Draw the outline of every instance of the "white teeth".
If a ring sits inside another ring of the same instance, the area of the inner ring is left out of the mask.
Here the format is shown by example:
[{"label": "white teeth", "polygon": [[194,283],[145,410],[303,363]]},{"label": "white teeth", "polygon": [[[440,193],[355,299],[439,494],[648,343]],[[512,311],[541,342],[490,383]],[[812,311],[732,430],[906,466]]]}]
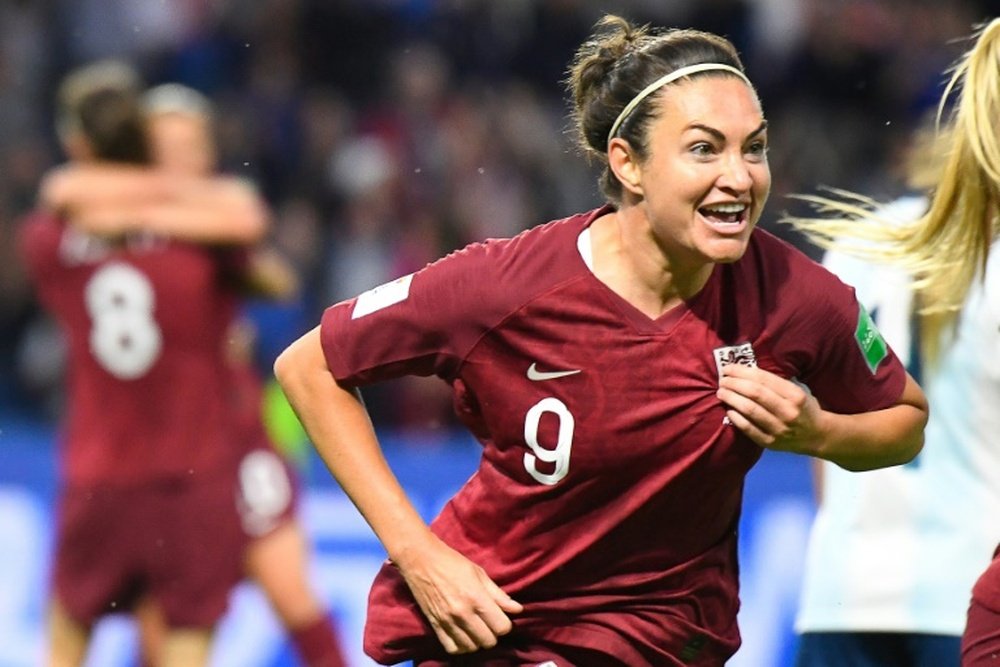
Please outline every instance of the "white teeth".
[{"label": "white teeth", "polygon": [[720,204],[705,206],[704,209],[711,212],[726,214],[731,214],[740,213],[746,209],[746,205],[744,204],[732,203],[734,204]]}]

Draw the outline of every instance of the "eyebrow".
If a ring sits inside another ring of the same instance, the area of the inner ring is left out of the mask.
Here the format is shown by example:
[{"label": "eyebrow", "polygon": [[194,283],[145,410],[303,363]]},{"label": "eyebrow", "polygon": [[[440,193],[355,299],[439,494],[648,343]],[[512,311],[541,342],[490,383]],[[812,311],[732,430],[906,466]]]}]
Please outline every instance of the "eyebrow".
[{"label": "eyebrow", "polygon": [[[713,136],[717,141],[725,141],[725,135],[720,131],[712,127],[699,123],[693,123],[686,129],[697,129]],[[760,134],[766,130],[768,126],[768,122],[764,119],[757,128],[748,134],[746,138],[748,139]]]}]

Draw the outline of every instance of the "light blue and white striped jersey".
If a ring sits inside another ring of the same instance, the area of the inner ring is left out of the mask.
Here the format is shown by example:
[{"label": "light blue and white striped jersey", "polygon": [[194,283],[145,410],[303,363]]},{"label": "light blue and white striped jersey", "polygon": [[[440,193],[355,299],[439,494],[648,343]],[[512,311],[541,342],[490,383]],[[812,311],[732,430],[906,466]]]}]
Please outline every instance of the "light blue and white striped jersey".
[{"label": "light blue and white striped jersey", "polygon": [[[975,281],[959,320],[956,336],[934,369],[924,368],[920,380],[931,405],[924,449],[910,465],[855,474],[828,463],[822,463],[822,502],[811,534],[796,630],[800,632],[833,631],[882,631],[961,635],[973,583],[985,568],[1000,537],[1000,243],[995,243],[989,258],[985,282]],[[912,299],[908,277],[895,268],[874,265],[841,254],[829,253],[824,264],[855,289],[896,354],[915,371],[916,348],[910,316]],[[923,197],[907,197],[892,203],[883,212],[888,219],[916,219],[928,205]]]}]

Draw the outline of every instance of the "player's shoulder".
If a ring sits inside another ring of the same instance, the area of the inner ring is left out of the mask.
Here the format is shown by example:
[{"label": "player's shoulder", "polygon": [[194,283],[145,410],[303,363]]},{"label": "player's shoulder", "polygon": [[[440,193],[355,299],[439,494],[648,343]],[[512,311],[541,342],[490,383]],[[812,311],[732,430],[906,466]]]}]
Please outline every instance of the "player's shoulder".
[{"label": "player's shoulder", "polygon": [[762,229],[756,229],[753,234],[746,254],[737,264],[737,284],[741,284],[741,291],[749,290],[751,285],[756,285],[762,303],[769,304],[779,311],[790,312],[825,311],[835,304],[845,306],[854,299],[852,290],[832,272],[788,241]]},{"label": "player's shoulder", "polygon": [[428,268],[462,274],[507,293],[522,293],[542,290],[579,275],[586,267],[579,252],[577,242],[580,235],[595,218],[599,210],[550,221],[527,229],[513,237],[488,239],[472,243],[431,264]]},{"label": "player's shoulder", "polygon": [[62,220],[54,213],[46,209],[40,208],[36,208],[22,215],[17,222],[17,228],[19,236],[23,237],[44,234],[60,234],[64,226]]},{"label": "player's shoulder", "polygon": [[60,218],[50,211],[43,209],[36,209],[27,213],[20,218],[16,226],[16,235],[19,252],[24,257],[28,259],[37,259],[39,255],[57,247],[64,231],[65,226]]},{"label": "player's shoulder", "polygon": [[800,278],[807,277],[832,278],[832,274],[804,252],[788,241],[766,230],[757,228],[751,236],[747,251],[744,256],[737,264],[742,271],[758,273],[781,283],[801,283]]}]

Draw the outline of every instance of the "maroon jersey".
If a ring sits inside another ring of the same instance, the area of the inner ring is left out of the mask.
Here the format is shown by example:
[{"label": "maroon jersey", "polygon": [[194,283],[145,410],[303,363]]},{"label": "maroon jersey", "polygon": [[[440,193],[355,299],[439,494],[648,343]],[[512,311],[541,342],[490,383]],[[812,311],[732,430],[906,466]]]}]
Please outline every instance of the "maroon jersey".
[{"label": "maroon jersey", "polygon": [[1000,545],[994,552],[992,561],[976,582],[972,591],[972,599],[968,609],[966,626],[962,636],[961,645],[962,665],[969,667],[993,664],[1000,649]]},{"label": "maroon jersey", "polygon": [[978,579],[973,588],[972,597],[975,601],[993,612],[1000,613],[1000,547],[998,547],[990,564]]},{"label": "maroon jersey", "polygon": [[[849,287],[792,247],[761,230],[754,231],[744,258],[733,264],[717,265],[701,293],[656,319],[650,319],[612,291],[589,270],[577,245],[582,231],[608,208],[533,228],[514,238],[471,245],[414,274],[327,309],[322,319],[322,342],[331,373],[345,384],[360,385],[405,373],[435,374],[452,384],[457,412],[484,446],[479,468],[432,524],[434,533],[476,563],[526,608],[502,643],[524,636],[559,645],[596,649],[629,665],[720,664],[738,648],[736,534],[744,478],[762,450],[725,420],[726,406],[716,397],[720,367],[727,363],[751,364],[806,384],[827,410],[850,413],[890,407],[901,395],[906,373],[891,351],[884,350]],[[445,655],[395,567],[387,562],[373,584],[366,635],[366,652],[383,663]]]},{"label": "maroon jersey", "polygon": [[229,378],[223,353],[223,338],[235,310],[235,291],[228,287],[227,275],[239,269],[243,254],[145,236],[132,237],[119,244],[111,244],[81,232],[42,212],[31,216],[21,227],[21,250],[43,306],[57,319],[69,347],[67,415],[64,426],[64,475],[70,483],[142,484],[151,480],[190,475],[230,463],[233,457]]}]

